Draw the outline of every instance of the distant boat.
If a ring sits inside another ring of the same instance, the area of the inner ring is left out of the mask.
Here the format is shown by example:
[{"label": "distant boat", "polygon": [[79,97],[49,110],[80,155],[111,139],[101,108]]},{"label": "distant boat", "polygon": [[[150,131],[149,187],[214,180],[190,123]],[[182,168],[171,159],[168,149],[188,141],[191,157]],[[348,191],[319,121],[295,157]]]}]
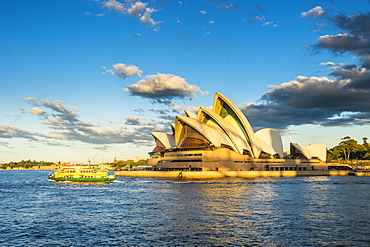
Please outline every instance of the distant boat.
[{"label": "distant boat", "polygon": [[56,181],[85,182],[110,182],[115,180],[117,176],[108,174],[109,170],[103,167],[96,166],[92,165],[61,165],[56,169],[55,169],[53,174],[48,174],[49,180]]}]

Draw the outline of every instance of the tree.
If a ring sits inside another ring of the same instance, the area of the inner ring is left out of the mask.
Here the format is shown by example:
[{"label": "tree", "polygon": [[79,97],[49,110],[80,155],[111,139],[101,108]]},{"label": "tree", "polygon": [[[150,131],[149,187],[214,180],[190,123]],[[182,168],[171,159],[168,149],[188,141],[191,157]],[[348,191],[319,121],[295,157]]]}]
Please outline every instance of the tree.
[{"label": "tree", "polygon": [[367,141],[368,139],[367,137],[363,137],[363,142],[362,146],[364,147],[363,156],[362,154],[362,159],[370,159],[370,145]]},{"label": "tree", "polygon": [[340,142],[338,146],[338,150],[343,153],[344,159],[344,160],[349,161],[351,157],[351,154],[355,153],[359,151],[363,151],[364,149],[363,145],[357,144],[357,141],[353,139],[348,136],[345,137],[341,139],[344,140]]},{"label": "tree", "polygon": [[365,150],[370,151],[370,145],[367,141],[368,138],[367,137],[363,137],[363,144],[362,145],[367,149]]},{"label": "tree", "polygon": [[336,146],[332,148],[327,150],[327,161],[339,161],[343,160],[341,151],[340,150],[338,147],[339,146]]}]

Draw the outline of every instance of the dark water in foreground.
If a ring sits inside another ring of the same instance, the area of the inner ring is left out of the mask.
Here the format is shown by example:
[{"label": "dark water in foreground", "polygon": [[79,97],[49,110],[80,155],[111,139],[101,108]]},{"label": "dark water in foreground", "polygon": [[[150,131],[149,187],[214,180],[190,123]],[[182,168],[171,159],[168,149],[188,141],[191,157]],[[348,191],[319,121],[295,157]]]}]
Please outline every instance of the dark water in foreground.
[{"label": "dark water in foreground", "polygon": [[272,178],[198,180],[184,180],[141,178],[118,178],[118,182],[103,184],[88,184],[54,183],[47,180],[48,171],[0,171],[0,246],[370,246],[370,177],[318,177]]}]

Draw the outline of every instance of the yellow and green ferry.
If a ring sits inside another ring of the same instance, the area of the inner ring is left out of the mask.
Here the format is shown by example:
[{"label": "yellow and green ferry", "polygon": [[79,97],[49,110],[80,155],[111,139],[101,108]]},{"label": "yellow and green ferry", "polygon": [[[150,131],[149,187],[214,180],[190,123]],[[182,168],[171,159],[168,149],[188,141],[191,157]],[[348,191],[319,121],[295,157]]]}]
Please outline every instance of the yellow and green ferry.
[{"label": "yellow and green ferry", "polygon": [[61,165],[56,169],[55,169],[53,174],[49,174],[49,179],[58,182],[66,181],[75,182],[110,182],[115,180],[117,176],[108,174],[109,170],[103,167],[92,165]]}]

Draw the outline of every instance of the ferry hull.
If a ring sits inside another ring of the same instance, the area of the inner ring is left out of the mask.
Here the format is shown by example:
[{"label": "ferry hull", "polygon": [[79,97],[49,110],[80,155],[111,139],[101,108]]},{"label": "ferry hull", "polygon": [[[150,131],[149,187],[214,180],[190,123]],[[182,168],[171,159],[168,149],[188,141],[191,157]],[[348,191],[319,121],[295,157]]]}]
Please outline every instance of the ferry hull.
[{"label": "ferry hull", "polygon": [[116,179],[115,175],[113,178],[112,176],[108,177],[92,178],[70,178],[58,177],[54,177],[52,174],[51,176],[50,174],[49,179],[58,182],[66,181],[75,182],[110,182],[115,180]]}]

